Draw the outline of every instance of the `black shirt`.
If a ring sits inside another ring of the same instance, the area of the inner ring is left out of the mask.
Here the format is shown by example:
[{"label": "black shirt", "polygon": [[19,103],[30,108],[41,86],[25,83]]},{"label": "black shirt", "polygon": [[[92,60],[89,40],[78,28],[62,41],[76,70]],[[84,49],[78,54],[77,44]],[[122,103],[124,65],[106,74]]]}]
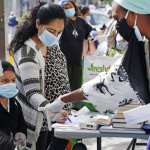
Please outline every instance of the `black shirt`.
[{"label": "black shirt", "polygon": [[[68,22],[62,34],[60,41],[60,47],[65,56],[66,56],[68,66],[69,65],[81,65],[82,56],[83,46],[83,42],[85,38],[86,40],[89,34],[92,29],[92,27],[88,24],[81,18],[77,17],[77,19],[73,22]],[[78,35],[76,38],[73,34],[74,28],[77,31]]]},{"label": "black shirt", "polygon": [[10,100],[10,112],[8,112],[0,103],[0,130],[1,130],[8,133],[8,135],[11,131],[14,134],[18,132],[23,132],[25,135],[27,132],[27,130],[23,115],[22,110],[20,104],[16,101],[17,100],[13,98],[11,99]]}]

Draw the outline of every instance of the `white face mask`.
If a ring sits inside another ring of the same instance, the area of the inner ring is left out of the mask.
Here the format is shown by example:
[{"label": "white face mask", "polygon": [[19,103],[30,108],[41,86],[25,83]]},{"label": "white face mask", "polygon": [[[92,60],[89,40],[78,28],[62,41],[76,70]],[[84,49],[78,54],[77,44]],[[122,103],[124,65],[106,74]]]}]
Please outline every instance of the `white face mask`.
[{"label": "white face mask", "polygon": [[46,29],[42,32],[42,33],[38,35],[39,38],[45,46],[59,45],[58,44],[59,40],[61,36],[61,35],[60,33],[57,37],[51,33]]},{"label": "white face mask", "polygon": [[143,41],[143,38],[137,25],[137,20],[138,16],[136,15],[134,26],[133,29],[134,27],[135,34],[138,40],[139,41]]},{"label": "white face mask", "polygon": [[75,13],[75,8],[70,8],[68,9],[64,9],[65,13],[67,17],[74,17]]},{"label": "white face mask", "polygon": [[18,89],[16,87],[16,83],[8,83],[6,84],[0,85],[0,96],[4,97],[8,99],[10,99],[16,96],[18,92]]}]

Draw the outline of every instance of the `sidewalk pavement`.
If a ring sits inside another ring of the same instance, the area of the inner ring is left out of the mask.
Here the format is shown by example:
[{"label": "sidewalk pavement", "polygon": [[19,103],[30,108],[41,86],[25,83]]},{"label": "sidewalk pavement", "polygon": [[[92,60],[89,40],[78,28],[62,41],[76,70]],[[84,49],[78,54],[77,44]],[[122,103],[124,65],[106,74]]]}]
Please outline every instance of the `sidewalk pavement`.
[{"label": "sidewalk pavement", "polygon": [[[131,140],[132,139],[124,138],[114,138],[108,137],[110,138],[102,138],[102,150],[126,150]],[[96,139],[85,139],[84,138],[83,143],[85,143],[88,149],[89,150],[96,150],[97,145],[96,144]],[[146,150],[146,146],[137,146],[136,145],[135,150]],[[138,142],[142,143],[146,143],[146,140],[139,140],[136,142],[140,143]]]}]

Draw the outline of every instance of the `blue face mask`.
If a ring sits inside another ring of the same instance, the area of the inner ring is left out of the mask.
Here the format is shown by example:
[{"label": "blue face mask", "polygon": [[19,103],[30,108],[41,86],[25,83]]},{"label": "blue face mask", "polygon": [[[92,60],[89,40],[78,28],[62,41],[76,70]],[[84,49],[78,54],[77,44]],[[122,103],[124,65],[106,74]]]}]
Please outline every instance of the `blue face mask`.
[{"label": "blue face mask", "polygon": [[73,8],[68,8],[70,9],[66,9],[64,10],[67,17],[73,17],[75,14],[75,9]]},{"label": "blue face mask", "polygon": [[58,43],[60,36],[57,37],[45,29],[42,33],[38,35],[39,38],[45,46],[51,46],[57,44],[58,46]]},{"label": "blue face mask", "polygon": [[16,84],[14,83],[9,83],[1,85],[0,86],[0,96],[4,97],[9,99],[15,97],[17,95],[18,91],[17,87],[16,89]]}]

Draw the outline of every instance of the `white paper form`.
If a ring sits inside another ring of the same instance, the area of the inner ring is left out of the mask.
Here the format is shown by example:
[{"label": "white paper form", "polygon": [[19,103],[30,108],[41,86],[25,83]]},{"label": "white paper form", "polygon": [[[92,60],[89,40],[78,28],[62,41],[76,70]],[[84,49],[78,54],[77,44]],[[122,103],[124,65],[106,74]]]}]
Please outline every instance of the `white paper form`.
[{"label": "white paper form", "polygon": [[80,109],[80,110],[75,113],[72,113],[74,114],[68,116],[68,120],[67,118],[66,121],[64,124],[58,123],[53,124],[52,127],[53,128],[71,128],[69,127],[73,128],[80,129],[79,124],[80,122],[85,120],[86,121],[89,116],[88,113],[89,115],[90,111],[85,105],[84,107]]},{"label": "white paper form", "polygon": [[150,120],[150,104],[145,105],[141,106],[140,106],[136,108],[132,109],[128,111],[125,111],[124,114],[125,119],[127,124],[136,124]]}]

